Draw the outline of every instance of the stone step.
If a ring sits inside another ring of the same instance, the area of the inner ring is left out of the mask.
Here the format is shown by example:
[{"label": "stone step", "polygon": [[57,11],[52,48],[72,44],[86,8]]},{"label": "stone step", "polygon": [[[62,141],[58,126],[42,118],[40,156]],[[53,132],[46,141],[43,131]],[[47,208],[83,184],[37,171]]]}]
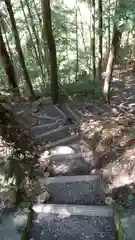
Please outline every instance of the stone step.
[{"label": "stone step", "polygon": [[40,178],[39,181],[41,184],[45,184],[47,186],[48,190],[52,197],[52,203],[57,204],[70,204],[99,205],[105,204],[105,198],[104,187],[102,183],[100,175],[86,175],[78,176],[80,175],[76,176],[63,176],[44,178]]},{"label": "stone step", "polygon": [[73,151],[75,150],[67,146],[58,146],[54,148],[53,148],[48,151],[48,150],[43,153],[47,152],[46,153],[45,155],[44,153],[44,159],[48,160],[52,162],[55,162],[61,160],[59,161],[69,160],[69,161],[73,159],[77,159],[82,157],[83,159],[83,153],[79,152],[75,153],[77,152]]},{"label": "stone step", "polygon": [[43,103],[41,104],[39,109],[38,114],[43,117],[43,116],[47,116],[53,119],[62,118],[64,117],[63,113],[60,111],[58,107],[54,105],[50,102],[48,103]]},{"label": "stone step", "polygon": [[73,121],[77,121],[77,122],[81,120],[82,116],[77,109],[73,106],[70,105],[72,104],[64,104],[61,106],[61,110],[64,112],[66,116],[73,119]]},{"label": "stone step", "polygon": [[74,135],[66,136],[66,137],[51,143],[48,143],[46,146],[46,148],[50,149],[58,146],[69,146],[71,147],[76,145],[77,144],[78,146],[80,139],[80,138],[79,134],[72,134]]},{"label": "stone step", "polygon": [[39,205],[33,205],[33,220],[31,226],[30,234],[29,239],[39,240],[40,239],[53,240],[57,239],[62,240],[81,240],[85,239],[96,240],[116,240],[116,231],[114,219],[113,214],[113,209],[109,206],[97,206],[75,205],[66,205],[48,204],[44,205],[43,204]]},{"label": "stone step", "polygon": [[90,158],[88,162],[85,155],[81,150],[81,146],[80,148],[81,143],[80,136],[79,135],[75,135],[61,139],[58,141],[47,144],[44,148],[49,150],[49,154],[45,157],[49,160],[48,168],[48,172],[49,170],[51,176],[59,176],[57,175],[64,176],[84,175],[90,174],[93,167],[91,163]]},{"label": "stone step", "polygon": [[84,157],[80,155],[82,154],[80,153],[77,153],[73,154],[63,154],[63,156],[61,155],[59,159],[58,156],[59,155],[54,155],[50,156],[48,163],[48,171],[52,177],[55,176],[68,176],[81,175],[85,175],[90,174],[91,170],[92,170],[92,166],[89,162],[85,161]]},{"label": "stone step", "polygon": [[56,122],[53,122],[49,124],[42,124],[35,126],[34,125],[31,129],[31,133],[33,136],[37,136],[38,137],[40,135],[42,135],[48,132],[53,130],[58,129],[58,128],[60,125],[60,124]]},{"label": "stone step", "polygon": [[41,140],[48,142],[54,142],[64,138],[68,136],[70,136],[70,132],[68,127],[66,126],[60,126],[57,128],[55,128],[46,132],[44,132],[40,134],[35,136],[36,139]]}]

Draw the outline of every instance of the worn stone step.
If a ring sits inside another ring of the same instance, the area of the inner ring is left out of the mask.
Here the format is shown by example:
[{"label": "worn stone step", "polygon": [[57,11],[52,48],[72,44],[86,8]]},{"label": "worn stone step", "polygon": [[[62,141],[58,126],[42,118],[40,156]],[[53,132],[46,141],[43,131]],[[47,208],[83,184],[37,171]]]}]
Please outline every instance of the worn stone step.
[{"label": "worn stone step", "polygon": [[48,143],[46,146],[46,148],[50,149],[58,146],[75,146],[79,144],[80,138],[79,134],[75,134],[73,135],[67,136],[61,139],[51,143]]},{"label": "worn stone step", "polygon": [[35,136],[35,138],[41,140],[45,140],[47,142],[54,142],[64,138],[68,136],[69,135],[70,137],[70,132],[68,127],[66,126],[60,126],[57,128],[55,128],[46,132],[44,132],[40,134]]},{"label": "worn stone step", "polygon": [[51,118],[63,118],[63,115],[61,111],[59,111],[58,107],[54,105],[50,102],[46,103],[42,103],[40,106],[38,113],[39,115],[43,116],[45,115],[50,117]]},{"label": "worn stone step", "polygon": [[90,159],[87,161],[85,154],[81,151],[80,144],[81,144],[79,135],[74,135],[69,137],[68,137],[52,143],[45,145],[45,148],[49,150],[49,154],[45,157],[49,160],[48,163],[48,172],[49,170],[51,176],[68,176],[81,175],[85,175],[90,174],[92,169],[93,169],[92,163]]},{"label": "worn stone step", "polygon": [[109,206],[96,206],[74,205],[63,205],[48,204],[44,205],[34,205],[33,208],[34,213],[33,216],[33,220],[31,225],[31,229],[29,239],[39,240],[40,239],[53,240],[57,239],[62,240],[82,240],[86,239],[95,240],[116,240],[116,232],[114,219],[113,214],[113,209]]},{"label": "worn stone step", "polygon": [[41,178],[40,177],[39,182],[46,185],[50,194],[51,194],[53,203],[56,204],[75,204],[94,205],[98,205],[105,204],[105,196],[103,183],[102,183],[100,175],[83,175],[81,176],[63,176],[57,177]]},{"label": "worn stone step", "polygon": [[77,109],[73,106],[70,105],[72,104],[64,104],[61,106],[61,110],[65,113],[66,116],[71,118],[75,121],[80,121],[82,117],[82,116]]},{"label": "worn stone step", "polygon": [[47,156],[48,159],[48,156],[51,161],[56,161],[60,160],[64,161],[66,159],[70,161],[72,159],[74,159],[83,158],[83,154],[81,152],[75,153],[76,152],[70,153],[66,153],[62,152],[64,153],[59,154],[61,153],[57,154],[51,154]]},{"label": "worn stone step", "polygon": [[45,124],[47,123],[40,125],[42,124],[35,126],[33,126],[31,130],[31,134],[34,136],[35,136],[39,137],[37,136],[42,135],[48,132],[53,130],[58,129],[58,127],[61,125],[58,123],[53,121],[53,122],[49,124]]},{"label": "worn stone step", "polygon": [[58,156],[51,156],[48,163],[48,172],[49,172],[51,176],[68,176],[81,175],[85,175],[90,174],[90,173],[92,169],[92,165],[88,162],[87,163],[83,157],[80,153],[75,153],[77,154],[69,155],[64,155],[63,153],[63,159],[62,157],[58,158]]},{"label": "worn stone step", "polygon": [[44,159],[49,160],[51,162],[62,161],[66,160],[66,159],[70,161],[70,160],[74,159],[83,158],[83,153],[79,152],[75,153],[77,152],[73,151],[75,150],[67,146],[58,146],[54,148],[53,148],[48,151],[48,150],[43,153],[47,153],[45,154],[44,155]]},{"label": "worn stone step", "polygon": [[[49,159],[53,160],[53,161],[57,160],[72,159],[81,158],[86,159],[86,153],[81,147],[81,142],[79,142],[79,140],[75,142],[70,145],[71,144],[68,144],[64,146],[64,144],[62,145],[58,145],[60,146],[52,147],[53,148],[49,149],[49,153],[47,157],[47,159],[49,155]],[[89,160],[90,162],[90,157]]]}]

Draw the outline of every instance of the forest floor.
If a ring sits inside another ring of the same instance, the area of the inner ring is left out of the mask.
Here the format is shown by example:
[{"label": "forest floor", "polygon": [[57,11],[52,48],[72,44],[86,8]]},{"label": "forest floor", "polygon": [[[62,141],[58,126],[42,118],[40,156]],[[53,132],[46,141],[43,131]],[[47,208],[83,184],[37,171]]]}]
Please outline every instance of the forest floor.
[{"label": "forest floor", "polygon": [[[108,182],[109,190],[113,197],[130,204],[129,197],[130,195],[134,200],[135,196],[135,73],[132,72],[132,70],[126,71],[123,69],[115,69],[114,73],[112,86],[113,90],[112,103],[110,107],[105,104],[102,100],[98,100],[94,102],[94,106],[86,102],[86,107],[91,113],[91,118],[85,121],[80,124],[81,133],[85,136],[87,147],[88,149],[90,145],[91,156],[93,156],[93,160],[95,164],[96,169],[102,170],[104,176]],[[91,112],[93,107],[93,113]]]}]

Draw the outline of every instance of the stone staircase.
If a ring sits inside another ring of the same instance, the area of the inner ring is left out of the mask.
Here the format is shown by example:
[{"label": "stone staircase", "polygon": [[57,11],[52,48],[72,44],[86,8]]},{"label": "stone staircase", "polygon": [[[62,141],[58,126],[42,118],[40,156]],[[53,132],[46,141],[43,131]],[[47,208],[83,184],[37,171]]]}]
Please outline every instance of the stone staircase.
[{"label": "stone staircase", "polygon": [[[82,113],[80,113],[78,109],[73,106],[63,105],[60,109],[58,106],[54,106],[45,103],[42,107],[41,105],[38,114],[31,110],[26,111],[20,114],[18,109],[18,112],[14,106],[15,115],[21,116],[20,121],[29,129],[29,133],[32,137],[41,141],[49,152],[47,159],[49,158],[49,167],[52,177],[47,177],[39,178],[39,182],[47,187],[51,197],[47,203],[38,203],[32,206],[31,213],[31,220],[29,226],[27,226],[27,240],[38,240],[42,239],[49,240],[56,240],[54,239],[65,240],[85,240],[83,239],[98,240],[102,239],[107,240],[116,240],[116,229],[113,210],[112,206],[107,206],[105,199],[105,190],[106,186],[101,177],[100,174],[91,174],[92,166],[85,159],[81,151],[81,140],[79,135],[76,130],[79,121],[82,117]],[[34,118],[36,122],[33,127],[29,119]],[[7,240],[6,236],[3,234],[2,240]],[[10,238],[10,240],[19,240],[18,236],[14,239]],[[60,151],[60,145],[63,150],[63,152]],[[0,237],[1,235],[1,229],[0,231]]]},{"label": "stone staircase", "polygon": [[51,200],[46,204],[37,204],[33,206],[33,215],[29,233],[29,239],[33,239],[37,240],[42,239],[52,240],[59,239],[63,240],[64,239],[87,239],[98,240],[102,239],[107,240],[116,240],[116,231],[113,210],[111,206],[106,205],[105,200],[104,187],[102,183],[101,179],[99,175],[85,175],[79,176],[62,176],[47,178],[40,179],[41,183],[46,185],[51,195]]}]

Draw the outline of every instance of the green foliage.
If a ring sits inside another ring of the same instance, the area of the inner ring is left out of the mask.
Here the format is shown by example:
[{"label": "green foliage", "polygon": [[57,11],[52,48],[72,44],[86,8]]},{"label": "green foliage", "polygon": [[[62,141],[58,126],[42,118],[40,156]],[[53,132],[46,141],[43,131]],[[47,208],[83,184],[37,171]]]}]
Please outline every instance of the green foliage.
[{"label": "green foliage", "polygon": [[79,81],[67,84],[65,83],[60,86],[60,92],[63,92],[63,94],[68,95],[80,95],[78,94],[82,95],[87,94],[85,95],[91,94],[96,97],[101,97],[102,89],[101,90],[101,85],[99,83],[93,84],[93,81],[87,80],[85,81]]},{"label": "green foliage", "polygon": [[[78,1],[77,30],[77,37],[76,34],[76,0],[69,4],[68,1],[60,0],[52,3],[52,9],[53,33],[55,38],[57,51],[58,69],[60,90],[66,94],[85,92],[93,92],[93,88],[95,88],[95,95],[101,97],[101,87],[97,86],[98,82],[94,87],[90,81],[92,74],[92,64],[90,21],[90,7],[88,1]],[[23,51],[27,68],[34,87],[35,89],[39,89],[46,92],[43,94],[50,94],[50,83],[48,49],[46,45],[46,38],[42,39],[43,35],[42,11],[40,2],[37,0],[22,0],[22,2],[15,0],[13,3],[13,8]],[[114,21],[116,21],[118,27],[123,29],[124,36],[122,39],[122,46],[120,54],[121,63],[124,64],[129,55],[129,50],[134,45],[134,41],[129,40],[128,42],[126,36],[131,33],[130,40],[135,28],[135,0],[128,1],[124,0],[120,0],[120,4],[116,12],[116,2],[112,0],[109,1],[103,0],[103,54],[106,54],[108,42],[108,29],[110,29],[110,34],[112,34]],[[76,36],[78,40],[78,61],[79,67],[77,75],[79,75],[82,70],[85,70],[88,74],[84,80],[80,79],[75,83],[77,55],[76,54]],[[11,26],[6,28],[6,32],[10,47],[14,57],[16,53],[13,35],[11,31]],[[99,31],[98,26],[98,7],[96,4],[96,13],[95,17],[96,23],[96,68],[98,63],[98,35]],[[5,80],[5,75],[2,67],[0,65],[0,72],[1,86]],[[23,76],[20,77],[23,79],[23,84],[21,83],[22,92],[27,92],[24,82]],[[22,74],[21,68],[19,73]],[[23,5],[23,11],[21,10]],[[122,55],[124,51],[124,56]]]},{"label": "green foliage", "polygon": [[115,202],[114,207],[114,212],[116,224],[117,232],[117,240],[125,240],[125,234],[124,229],[121,222],[120,213],[122,206],[119,204]]}]

